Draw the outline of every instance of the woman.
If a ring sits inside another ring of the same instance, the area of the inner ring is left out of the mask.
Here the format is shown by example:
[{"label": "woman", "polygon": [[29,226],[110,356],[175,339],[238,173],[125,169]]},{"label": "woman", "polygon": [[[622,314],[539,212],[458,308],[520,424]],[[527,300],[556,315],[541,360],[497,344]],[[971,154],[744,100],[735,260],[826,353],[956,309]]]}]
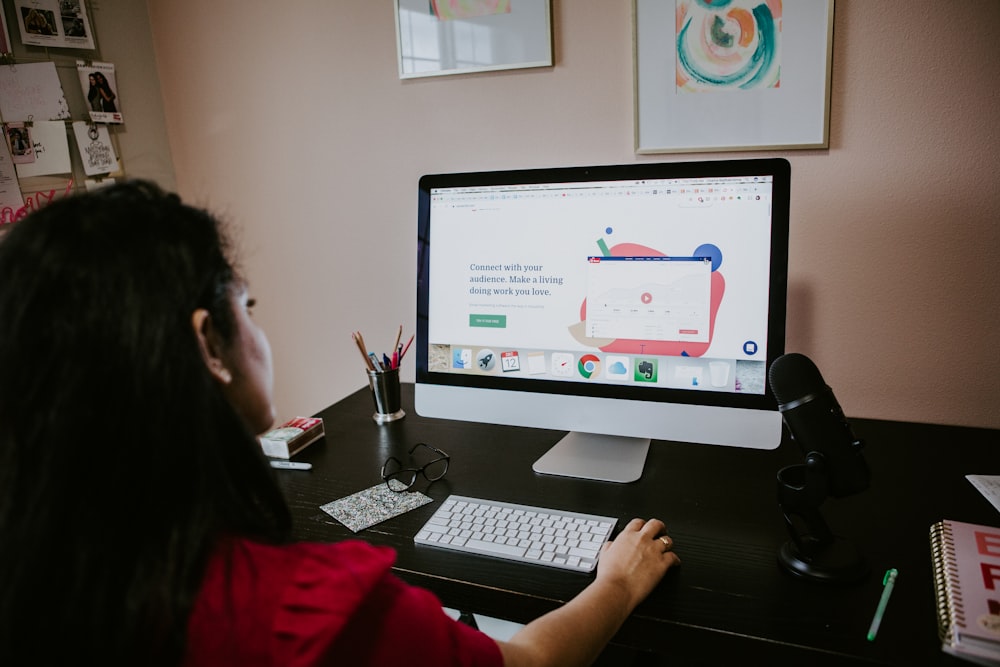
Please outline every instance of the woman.
[{"label": "woman", "polygon": [[97,112],[102,112],[102,102],[103,98],[101,92],[98,88],[96,73],[90,73],[88,77],[89,86],[87,95],[90,111]]},{"label": "woman", "polygon": [[28,145],[21,130],[15,128],[11,128],[8,133],[11,152],[14,157],[24,156],[27,153]]},{"label": "woman", "polygon": [[254,436],[270,427],[274,417],[270,347],[261,329],[251,320],[252,299],[230,260],[227,240],[215,218],[146,183],[136,181],[57,201],[12,226],[0,240],[0,514],[0,665],[323,665],[328,664],[529,665],[589,663],[676,559],[661,522],[633,520],[603,555],[595,580],[573,601],[531,623],[507,642],[498,642],[445,616],[433,594],[407,585],[391,574],[392,552],[354,540],[336,544],[293,543],[288,509]]},{"label": "woman", "polygon": [[93,72],[88,77],[89,87],[87,96],[91,111],[100,112],[117,112],[116,105],[114,101],[116,97],[103,73],[99,72]]}]

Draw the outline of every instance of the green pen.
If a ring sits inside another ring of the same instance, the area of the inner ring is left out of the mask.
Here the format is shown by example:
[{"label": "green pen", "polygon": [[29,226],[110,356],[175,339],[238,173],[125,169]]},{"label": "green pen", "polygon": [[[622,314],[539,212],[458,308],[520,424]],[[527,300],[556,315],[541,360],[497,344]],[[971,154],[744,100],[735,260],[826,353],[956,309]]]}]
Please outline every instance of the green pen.
[{"label": "green pen", "polygon": [[884,588],[873,618],[870,628],[867,634],[867,641],[874,641],[880,625],[897,577],[898,572],[894,567],[886,571],[883,581]]}]

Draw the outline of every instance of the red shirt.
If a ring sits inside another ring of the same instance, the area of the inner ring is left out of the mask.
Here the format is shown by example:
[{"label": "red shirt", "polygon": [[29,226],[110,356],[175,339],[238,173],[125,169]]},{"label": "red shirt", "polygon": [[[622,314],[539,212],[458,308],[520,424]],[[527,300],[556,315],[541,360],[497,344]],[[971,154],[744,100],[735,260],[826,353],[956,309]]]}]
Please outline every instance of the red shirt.
[{"label": "red shirt", "polygon": [[212,555],[189,620],[185,667],[266,666],[299,667],[323,665],[502,666],[503,660],[496,642],[484,634],[448,617],[433,593],[405,584],[389,571],[396,557],[392,549],[375,547],[356,540],[331,544],[313,543],[273,546],[236,538],[223,541]]}]

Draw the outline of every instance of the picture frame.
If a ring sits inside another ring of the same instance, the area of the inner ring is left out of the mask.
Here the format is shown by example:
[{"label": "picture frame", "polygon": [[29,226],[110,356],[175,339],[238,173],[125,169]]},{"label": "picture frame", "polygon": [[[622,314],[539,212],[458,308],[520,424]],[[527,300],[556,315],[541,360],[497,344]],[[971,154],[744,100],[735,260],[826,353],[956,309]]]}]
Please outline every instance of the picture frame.
[{"label": "picture frame", "polygon": [[717,10],[698,0],[633,0],[635,150],[637,154],[760,150],[828,149],[834,0],[733,0]]},{"label": "picture frame", "polygon": [[525,68],[553,66],[551,14],[551,0],[394,0],[399,76],[403,79]]}]

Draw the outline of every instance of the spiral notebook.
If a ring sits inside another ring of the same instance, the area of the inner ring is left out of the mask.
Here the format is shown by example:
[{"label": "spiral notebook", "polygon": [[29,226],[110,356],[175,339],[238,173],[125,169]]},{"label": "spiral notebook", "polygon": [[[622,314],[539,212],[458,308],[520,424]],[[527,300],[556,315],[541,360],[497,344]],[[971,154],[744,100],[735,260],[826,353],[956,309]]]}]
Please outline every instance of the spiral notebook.
[{"label": "spiral notebook", "polygon": [[943,651],[979,664],[1000,666],[1000,528],[943,519],[931,526],[930,537],[939,630]]}]

